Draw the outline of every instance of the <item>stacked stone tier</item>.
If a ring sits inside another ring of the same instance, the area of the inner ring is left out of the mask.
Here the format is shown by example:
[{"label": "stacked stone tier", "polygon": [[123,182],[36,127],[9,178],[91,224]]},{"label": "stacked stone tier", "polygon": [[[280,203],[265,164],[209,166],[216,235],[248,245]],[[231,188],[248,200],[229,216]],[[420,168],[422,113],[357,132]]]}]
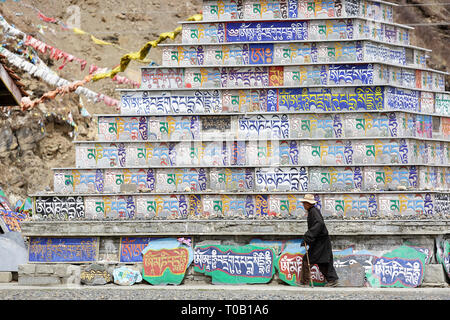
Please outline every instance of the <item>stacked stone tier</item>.
[{"label": "stacked stone tier", "polygon": [[218,89],[281,88],[304,87],[314,88],[327,87],[382,86],[395,86],[413,90],[422,89],[440,92],[445,91],[445,73],[428,69],[413,69],[406,66],[401,67],[382,63],[359,63],[357,64],[327,64],[287,66],[243,66],[229,67],[143,67],[142,72],[141,89],[151,90],[180,89]]},{"label": "stacked stone tier", "polygon": [[[410,89],[422,89],[434,91],[445,91],[444,73],[426,68],[426,50],[409,46],[409,27],[392,24],[393,32],[384,24],[361,18],[355,18],[344,21],[335,19],[302,21],[275,21],[239,23],[214,22],[184,22],[182,30],[182,44],[175,47],[163,47],[163,67],[143,67],[142,74],[141,89],[155,90],[208,88],[223,89],[296,87],[301,86],[316,87],[384,85],[392,85]],[[362,39],[374,41],[354,41]],[[376,24],[381,25],[378,30]]]},{"label": "stacked stone tier", "polygon": [[210,114],[199,113],[159,114],[148,116],[139,114],[113,115],[98,115],[98,141],[108,142],[131,141],[151,142],[186,141],[252,140],[317,139],[414,138],[424,138],[424,141],[439,139],[445,142],[449,139],[449,116],[421,113],[410,111],[371,111],[320,112],[250,112]]},{"label": "stacked stone tier", "polygon": [[224,166],[198,167],[191,167],[123,168],[105,168],[87,169],[65,168],[55,169],[54,176],[54,191],[61,194],[70,193],[121,193],[123,185],[133,185],[136,190],[142,190],[148,193],[187,192],[232,192],[239,193],[268,192],[272,191],[277,192],[367,192],[384,190],[435,191],[444,191],[450,189],[450,170],[444,166],[390,165],[366,166],[349,165],[343,166],[301,166],[253,167],[249,166],[234,168]]},{"label": "stacked stone tier", "polygon": [[[158,194],[141,193],[97,194],[68,193],[62,194],[49,193],[33,195],[35,209],[34,220],[122,220],[163,219],[172,220],[177,219],[190,220],[215,218],[245,220],[274,218],[283,219],[306,219],[306,214],[300,201],[305,193],[293,192],[259,192],[238,194],[234,192],[209,192],[164,193]],[[375,191],[371,192],[314,192],[317,205],[324,217],[332,217],[344,219],[404,219],[439,220],[448,219],[450,199],[450,194],[431,191],[427,192],[415,191]]]},{"label": "stacked stone tier", "polygon": [[272,42],[232,43],[218,44],[214,43],[197,45],[187,44],[162,44],[162,65],[167,66],[180,67],[213,66],[271,65],[275,66],[280,65],[284,66],[297,65],[311,65],[325,63],[360,63],[364,62],[371,63],[378,62],[403,66],[426,68],[429,50],[408,45],[388,44],[374,40],[345,40],[327,40],[312,42],[299,41],[293,42]]},{"label": "stacked stone tier", "polygon": [[394,14],[393,9],[398,4],[375,0],[301,0],[214,0],[204,0],[202,9],[204,21],[232,21],[247,20],[294,19],[299,18],[303,19],[326,18],[346,18],[354,16],[358,16],[379,21],[390,22],[394,22]]},{"label": "stacked stone tier", "polygon": [[207,140],[152,142],[125,141],[117,142],[80,142],[77,146],[77,169],[88,168],[118,168],[154,166],[162,167],[205,166],[274,166],[373,165],[447,165],[449,154],[449,142],[440,140],[417,138],[397,138],[379,137],[375,139],[360,138],[356,139],[345,138],[341,139],[288,139],[250,140],[221,140],[211,139]]},{"label": "stacked stone tier", "polygon": [[410,113],[419,113],[425,115],[450,116],[450,95],[445,92],[432,92],[421,90],[406,90],[402,88],[390,86],[380,87],[368,86],[364,87],[349,87],[313,88],[309,87],[299,88],[250,88],[232,90],[206,89],[137,90],[121,90],[121,115],[176,115],[180,114],[197,115],[205,114],[218,115],[234,113],[253,114],[267,114],[280,112],[304,114],[308,113],[326,114],[332,112],[336,114],[351,112],[393,111],[397,110]]},{"label": "stacked stone tier", "polygon": [[390,44],[410,45],[410,32],[413,28],[401,24],[381,22],[356,16],[348,18],[332,18],[312,19],[266,20],[226,21],[211,21],[181,22],[182,28],[182,44],[232,43],[273,42],[308,41],[367,39],[371,39]]}]

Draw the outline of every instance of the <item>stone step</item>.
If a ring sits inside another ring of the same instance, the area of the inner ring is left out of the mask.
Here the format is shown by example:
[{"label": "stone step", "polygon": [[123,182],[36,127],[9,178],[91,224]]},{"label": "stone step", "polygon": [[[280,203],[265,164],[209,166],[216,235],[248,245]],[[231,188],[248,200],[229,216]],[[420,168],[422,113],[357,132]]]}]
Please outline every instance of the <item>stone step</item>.
[{"label": "stone step", "polygon": [[[277,141],[286,139],[312,141],[322,140],[403,139],[420,139],[425,141],[446,142],[450,141],[443,134],[440,127],[432,129],[433,120],[438,116],[386,111],[382,113],[359,113],[353,112],[337,114],[304,114],[281,112],[244,113],[235,115],[222,114],[221,116],[200,114],[183,116],[176,114],[172,115],[134,116],[98,116],[98,128],[97,143],[106,142],[112,143],[117,142],[129,143],[146,142],[208,141],[266,140]],[[87,140],[76,143],[89,143]],[[239,99],[239,95],[233,98]]]},{"label": "stone step", "polygon": [[254,168],[210,168],[200,167],[196,168],[188,167],[150,169],[120,168],[105,169],[101,168],[84,169],[66,168],[54,170],[54,181],[53,192],[58,193],[93,193],[97,194],[120,193],[132,193],[141,190],[152,193],[185,192],[203,193],[240,192],[334,192],[347,193],[351,192],[366,193],[381,191],[389,191],[425,193],[431,191],[443,192],[450,188],[450,180],[446,181],[446,167],[437,167],[396,166],[388,167],[360,167],[356,166],[346,167],[289,167],[285,166],[273,168],[268,167]]},{"label": "stone step", "polygon": [[[219,44],[226,43],[259,42],[257,41],[272,42],[313,41],[336,40],[359,39],[372,39],[380,41],[402,45],[410,45],[410,39],[409,33],[412,28],[408,26],[394,23],[378,22],[374,23],[368,19],[360,16],[346,19],[346,22],[334,18],[330,19],[317,19],[299,20],[291,18],[287,21],[280,20],[276,21],[230,22],[220,19],[220,21],[181,21],[182,29],[182,44],[203,44],[214,43]],[[381,33],[379,28],[386,31]],[[355,16],[359,15],[355,11]]]},{"label": "stone step", "polygon": [[[34,219],[65,220],[125,220],[160,219],[165,221],[174,219],[187,220],[208,220],[217,218],[243,220],[249,221],[267,219],[281,220],[286,219],[303,219],[306,215],[300,199],[305,194],[264,194],[254,193],[250,194],[228,193],[211,194],[190,194],[176,193],[162,195],[149,193],[105,195],[97,194],[79,196],[75,194],[70,196],[64,194],[36,198]],[[415,220],[444,219],[448,216],[449,195],[433,193],[392,193],[383,192],[375,194],[368,193],[356,194],[351,193],[329,194],[314,194],[325,218],[336,218],[345,220],[362,219],[393,219],[398,218]]]},{"label": "stone step", "polygon": [[332,114],[336,115],[363,112],[394,112],[416,113],[428,115],[444,116],[448,114],[446,107],[448,103],[448,93],[433,92],[425,88],[421,91],[408,92],[392,84],[384,87],[365,86],[361,87],[350,86],[345,88],[324,86],[315,88],[301,87],[257,88],[224,89],[220,88],[208,89],[166,89],[156,90],[134,89],[117,89],[121,95],[121,105],[120,114],[124,116],[131,115],[148,116],[152,115],[156,117],[167,115],[175,116],[180,113],[184,116],[190,116],[202,114],[229,116],[229,113],[246,114],[301,113]]},{"label": "stone step", "polygon": [[[132,236],[176,236],[180,237],[187,236],[213,236],[217,235],[226,236],[262,236],[277,237],[302,236],[307,230],[306,218],[301,219],[259,219],[245,220],[233,219],[183,220],[127,220],[113,221],[109,220],[83,221],[31,221],[22,223],[22,232],[25,237],[69,237],[84,236],[88,237],[97,236],[107,237]],[[387,219],[371,220],[343,220],[327,219],[326,223],[330,236],[359,237],[365,237],[374,236],[382,242],[386,236],[436,236],[448,233],[450,226],[450,219],[436,220],[392,220]]]},{"label": "stone step", "polygon": [[[265,5],[258,2],[245,0],[237,3],[234,1],[227,0],[223,1],[204,1],[202,8],[202,18],[204,22],[225,21],[231,21],[235,22],[244,21],[261,21],[268,20],[272,21],[293,20],[300,19],[305,20],[309,19],[338,18],[350,18],[358,16],[388,23],[394,23],[394,12],[396,4],[380,1],[369,1],[365,0],[356,2],[351,2],[335,0],[330,1],[321,5],[317,5],[310,2],[293,0],[285,1],[271,1],[269,5]],[[361,8],[368,8],[362,11]]]},{"label": "stone step", "polygon": [[[422,89],[422,85],[418,85],[415,80],[422,80],[422,77],[416,79],[416,69],[387,65],[382,63],[352,65],[348,64],[334,65],[285,66],[261,67],[206,67],[202,68],[198,67],[173,68],[167,67],[142,67],[141,72],[141,89],[149,90],[174,89],[192,89],[207,88],[238,89],[255,87],[256,88],[272,88],[281,87],[312,86],[319,87],[324,85],[341,87],[369,85],[374,86],[381,86],[395,84],[409,90]],[[427,89],[445,92],[445,77],[443,73],[424,68],[420,73],[429,74],[433,80]],[[392,73],[405,74],[401,79],[394,81],[387,76]]]},{"label": "stone step", "polygon": [[[191,45],[171,44],[164,46],[162,50],[162,65],[168,67],[223,66],[268,65],[288,65],[309,64],[313,61],[317,63],[348,63],[365,62],[370,63],[381,62],[390,64],[394,63],[399,66],[419,67],[426,68],[426,50],[417,48],[409,49],[422,59],[414,60],[406,59],[406,54],[403,46],[373,41],[361,41],[348,39],[343,41],[336,42],[332,41],[326,42],[305,42],[301,43],[291,42],[284,43],[280,42],[270,43],[232,44],[225,43],[220,45],[214,44]],[[386,52],[387,54],[379,56],[378,52]]]},{"label": "stone step", "polygon": [[243,140],[219,141],[208,140],[202,141],[131,142],[96,142],[77,144],[75,162],[77,168],[151,167],[190,166],[221,166],[225,167],[242,166],[251,166],[255,167],[270,166],[378,166],[418,165],[435,166],[447,166],[450,142],[422,140],[418,138],[348,139],[321,140],[317,139],[312,141],[291,138],[276,140],[255,140],[247,141]]}]

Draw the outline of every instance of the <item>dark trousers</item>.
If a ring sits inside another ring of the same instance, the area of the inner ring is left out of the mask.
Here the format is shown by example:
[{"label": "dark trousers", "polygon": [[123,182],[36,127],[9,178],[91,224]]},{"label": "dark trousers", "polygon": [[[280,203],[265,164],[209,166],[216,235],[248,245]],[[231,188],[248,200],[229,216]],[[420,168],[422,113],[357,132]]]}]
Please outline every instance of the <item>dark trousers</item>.
[{"label": "dark trousers", "polygon": [[332,282],[338,280],[339,278],[334,267],[333,263],[332,262],[330,263],[321,263],[317,264],[321,273],[322,273],[327,281],[328,282]]},{"label": "dark trousers", "polygon": [[[330,263],[318,263],[317,265],[320,271],[324,276],[327,282],[332,282],[338,280],[339,278],[334,267],[332,262]],[[308,266],[306,255],[303,258],[303,262],[301,272],[301,278],[300,282],[303,284],[309,285],[310,284],[310,280],[311,274],[309,269]]]}]

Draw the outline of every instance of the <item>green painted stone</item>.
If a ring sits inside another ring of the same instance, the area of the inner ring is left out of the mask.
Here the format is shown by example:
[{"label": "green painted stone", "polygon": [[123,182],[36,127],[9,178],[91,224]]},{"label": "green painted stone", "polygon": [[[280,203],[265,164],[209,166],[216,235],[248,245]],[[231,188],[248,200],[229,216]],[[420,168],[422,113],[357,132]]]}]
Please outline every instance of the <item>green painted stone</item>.
[{"label": "green painted stone", "polygon": [[[301,279],[302,261],[304,257],[304,252],[282,252],[275,260],[275,266],[278,272],[280,279],[284,282],[290,285],[295,286],[299,286]],[[311,265],[311,274],[314,286],[323,286],[327,283],[323,275],[319,270],[318,265]]]},{"label": "green painted stone", "polygon": [[215,284],[240,284],[263,283],[268,283],[272,278],[275,272],[274,261],[274,249],[250,245],[238,246],[208,245],[210,246],[199,246],[195,248],[194,261],[194,271],[213,277],[211,281]]},{"label": "green painted stone", "polygon": [[444,240],[440,237],[441,238],[436,239],[437,251],[436,257],[438,262],[443,265],[445,271],[448,277],[450,277],[450,241],[448,240]]},{"label": "green painted stone", "polygon": [[148,246],[142,251],[143,259],[143,267],[142,276],[144,280],[153,285],[165,285],[169,284],[178,285],[183,281],[187,269],[193,260],[193,250],[191,247],[181,243],[175,239],[167,238],[169,239],[160,239],[149,242]]},{"label": "green painted stone", "polygon": [[380,257],[375,257],[372,268],[371,270],[366,272],[366,278],[371,287],[388,287],[411,288],[420,286],[422,284],[425,264],[427,259],[427,255],[409,246],[402,246]]}]

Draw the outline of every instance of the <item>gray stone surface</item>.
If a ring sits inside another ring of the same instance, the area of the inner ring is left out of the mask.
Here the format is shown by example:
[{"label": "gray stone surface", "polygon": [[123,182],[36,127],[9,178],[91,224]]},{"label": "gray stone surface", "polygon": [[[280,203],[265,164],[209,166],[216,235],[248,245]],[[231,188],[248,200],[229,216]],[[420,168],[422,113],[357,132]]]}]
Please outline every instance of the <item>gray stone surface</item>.
[{"label": "gray stone surface", "polygon": [[65,264],[59,264],[54,266],[54,274],[62,278],[70,276],[71,272],[69,269],[69,266],[71,265]]},{"label": "gray stone surface", "polygon": [[423,283],[426,284],[445,284],[446,282],[443,265],[439,264],[427,264],[429,265],[425,265],[424,272],[424,276]]},{"label": "gray stone surface", "polygon": [[21,264],[18,269],[18,275],[19,283],[23,285],[48,285],[71,284],[80,285],[81,266],[77,265],[63,264]]},{"label": "gray stone surface", "polygon": [[81,283],[80,277],[78,276],[73,275],[66,278],[62,278],[61,281],[62,284],[70,285],[80,285]]},{"label": "gray stone surface", "polygon": [[61,281],[59,277],[55,276],[30,276],[26,275],[22,276],[19,275],[18,282],[19,285],[28,286],[42,286],[57,285],[61,284]]},{"label": "gray stone surface", "polygon": [[35,268],[35,273],[38,274],[44,274],[48,275],[53,274],[55,270],[55,266],[54,265],[42,264],[37,264]]},{"label": "gray stone surface", "polygon": [[18,271],[19,275],[33,275],[35,272],[36,268],[36,264],[22,264],[18,266]]},{"label": "gray stone surface", "polygon": [[[164,236],[169,235],[183,236],[208,235],[256,235],[297,236],[304,234],[307,229],[306,220],[171,220],[132,220],[128,221],[34,221],[21,223],[23,236],[110,236],[131,235],[135,236],[144,235]],[[377,236],[396,235],[436,235],[449,233],[450,227],[450,220],[325,220],[330,235],[343,236],[373,235]]]},{"label": "gray stone surface", "polygon": [[0,271],[11,271],[18,272],[18,266],[27,262],[28,260],[28,253],[24,243],[22,235],[18,232],[8,232],[0,235]]},{"label": "gray stone surface", "polygon": [[[196,300],[200,301],[209,300],[282,300],[313,301],[322,303],[316,300],[369,300],[373,301],[382,300],[441,300],[446,301],[450,300],[450,288],[350,288],[337,287],[333,288],[308,287],[302,288],[285,285],[249,285],[245,286],[227,285],[194,285],[172,286],[154,286],[144,283],[131,286],[120,286],[113,284],[109,284],[102,286],[82,286],[68,287],[64,286],[50,287],[25,287],[10,283],[8,284],[0,284],[0,300],[127,300]],[[404,312],[404,308],[399,308],[400,312]],[[246,317],[250,319],[259,317]],[[280,315],[274,315],[273,319]],[[231,315],[228,319],[234,319]],[[304,306],[299,306],[300,310]]]},{"label": "gray stone surface", "polygon": [[100,238],[100,243],[99,260],[112,261],[118,261],[119,257],[120,239],[116,238],[107,237],[104,237]]},{"label": "gray stone surface", "polygon": [[77,265],[69,265],[67,269],[67,271],[70,275],[74,275],[78,274],[78,276],[81,272],[81,267]]},{"label": "gray stone surface", "polygon": [[335,269],[339,277],[339,286],[348,287],[363,287],[365,283],[365,268],[360,264],[356,262],[350,265],[338,268]]}]

